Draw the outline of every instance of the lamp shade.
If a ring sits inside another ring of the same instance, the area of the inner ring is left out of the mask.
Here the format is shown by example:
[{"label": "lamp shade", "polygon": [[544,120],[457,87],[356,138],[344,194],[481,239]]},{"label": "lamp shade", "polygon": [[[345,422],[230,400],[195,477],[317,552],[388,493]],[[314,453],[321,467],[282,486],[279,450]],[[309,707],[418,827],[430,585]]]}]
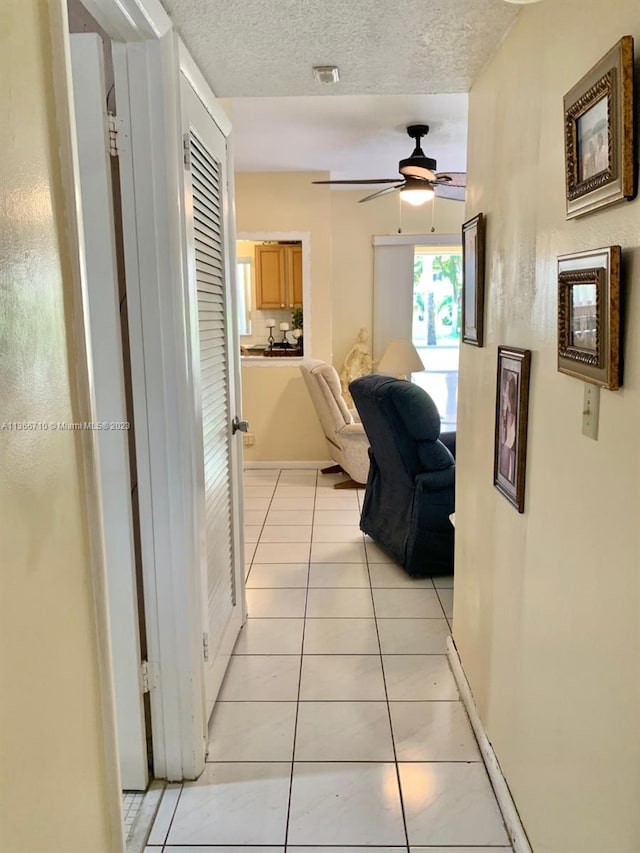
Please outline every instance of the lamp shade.
[{"label": "lamp shade", "polygon": [[406,339],[393,339],[388,345],[378,366],[379,373],[403,377],[413,372],[423,371],[425,367],[415,347],[412,342]]}]

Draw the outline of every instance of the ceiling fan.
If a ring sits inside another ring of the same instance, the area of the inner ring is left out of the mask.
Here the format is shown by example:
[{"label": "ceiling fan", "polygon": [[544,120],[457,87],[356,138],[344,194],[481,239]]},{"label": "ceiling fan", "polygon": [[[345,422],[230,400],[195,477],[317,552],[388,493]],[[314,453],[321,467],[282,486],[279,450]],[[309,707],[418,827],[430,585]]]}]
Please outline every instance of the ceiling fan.
[{"label": "ceiling fan", "polygon": [[436,173],[436,160],[425,155],[420,145],[421,139],[429,133],[429,125],[409,125],[406,133],[416,142],[415,147],[410,157],[400,160],[399,165],[400,178],[386,179],[364,179],[313,181],[314,184],[353,185],[393,184],[358,200],[363,203],[393,192],[399,190],[402,199],[415,206],[420,206],[435,196],[461,201],[465,201],[466,173]]}]

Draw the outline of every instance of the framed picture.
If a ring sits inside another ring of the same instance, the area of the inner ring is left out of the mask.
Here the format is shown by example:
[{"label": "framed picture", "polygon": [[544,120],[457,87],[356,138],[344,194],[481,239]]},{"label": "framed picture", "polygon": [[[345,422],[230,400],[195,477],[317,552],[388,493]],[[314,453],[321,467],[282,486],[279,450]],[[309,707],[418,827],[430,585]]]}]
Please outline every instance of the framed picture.
[{"label": "framed picture", "polygon": [[558,257],[558,371],[612,390],[620,388],[620,274],[621,250],[618,245],[602,249]]},{"label": "framed picture", "polygon": [[472,219],[464,223],[462,227],[463,275],[462,304],[462,338],[463,342],[480,347],[484,346],[484,282],[485,260],[485,220],[482,212]]},{"label": "framed picture", "polygon": [[633,107],[634,44],[632,36],[624,36],[612,50],[583,77],[564,98],[566,183],[566,212],[568,220],[621,200],[633,198],[635,194]]},{"label": "framed picture", "polygon": [[527,430],[528,414],[529,383],[531,351],[501,346],[498,350],[495,434],[494,485],[520,513],[524,512]]}]

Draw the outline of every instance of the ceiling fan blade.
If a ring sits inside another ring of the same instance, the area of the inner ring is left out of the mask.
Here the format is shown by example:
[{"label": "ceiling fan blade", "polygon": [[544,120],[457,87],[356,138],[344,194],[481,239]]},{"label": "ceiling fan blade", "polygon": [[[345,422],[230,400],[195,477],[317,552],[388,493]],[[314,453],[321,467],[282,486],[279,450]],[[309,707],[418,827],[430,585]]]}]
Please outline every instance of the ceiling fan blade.
[{"label": "ceiling fan blade", "polygon": [[435,186],[435,193],[437,197],[458,201],[466,201],[466,187],[460,186],[439,184]]},{"label": "ceiling fan blade", "polygon": [[399,179],[397,177],[392,179],[365,179],[343,180],[332,180],[312,181],[312,184],[324,184],[347,185],[359,185],[374,184],[393,183],[397,183]]},{"label": "ceiling fan blade", "polygon": [[360,199],[358,203],[368,202],[366,201],[372,200],[386,194],[402,188],[405,184],[405,182],[401,182],[392,187],[388,187],[378,191],[364,198]]},{"label": "ceiling fan blade", "polygon": [[462,187],[466,187],[466,173],[458,172],[448,172],[444,173],[437,173],[435,178],[439,181],[446,181],[448,186]]}]

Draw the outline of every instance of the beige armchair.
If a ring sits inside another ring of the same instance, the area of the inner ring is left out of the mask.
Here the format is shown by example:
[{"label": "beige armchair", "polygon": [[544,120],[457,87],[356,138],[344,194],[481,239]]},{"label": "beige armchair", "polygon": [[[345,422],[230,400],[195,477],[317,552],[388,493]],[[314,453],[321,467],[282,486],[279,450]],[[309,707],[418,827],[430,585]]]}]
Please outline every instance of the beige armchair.
[{"label": "beige armchair", "polygon": [[299,366],[308,389],[329,446],[331,458],[338,464],[330,469],[323,469],[323,473],[342,470],[350,477],[351,481],[335,484],[339,489],[366,483],[369,469],[368,440],[356,411],[348,408],[342,395],[339,375],[331,364],[317,360],[307,360]]}]

